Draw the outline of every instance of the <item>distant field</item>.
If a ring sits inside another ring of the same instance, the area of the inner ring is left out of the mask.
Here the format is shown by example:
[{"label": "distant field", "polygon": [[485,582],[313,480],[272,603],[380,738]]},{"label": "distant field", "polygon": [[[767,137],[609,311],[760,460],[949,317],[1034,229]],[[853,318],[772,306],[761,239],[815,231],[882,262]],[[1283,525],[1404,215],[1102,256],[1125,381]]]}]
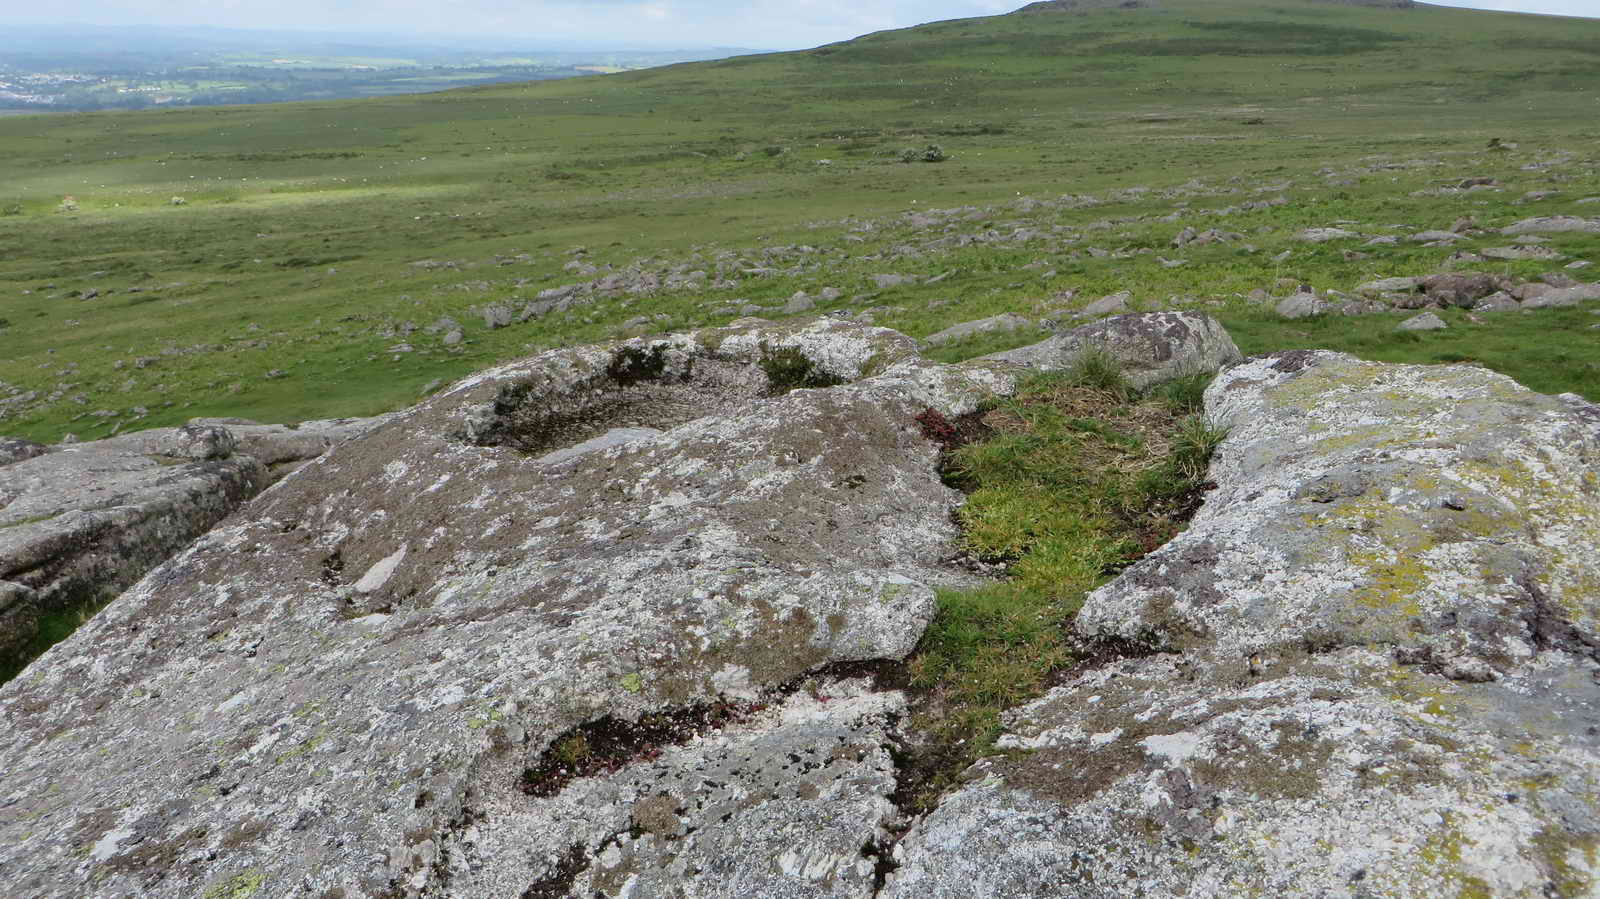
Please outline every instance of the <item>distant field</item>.
[{"label": "distant field", "polygon": [[[1600,23],[1436,8],[1373,10],[1294,0],[1166,0],[1161,9],[956,20],[815,49],[579,79],[338,102],[3,118],[0,142],[0,432],[51,440],[224,414],[283,421],[372,413],[412,403],[428,384],[546,347],[726,321],[757,305],[771,317],[796,292],[842,291],[812,311],[862,316],[918,336],[1002,310],[1062,321],[1101,295],[1130,290],[1134,308],[1197,307],[1225,318],[1248,350],[1317,344],[1410,361],[1481,360],[1544,390],[1578,390],[1600,400],[1600,320],[1586,307],[1472,322],[1463,312],[1440,334],[1396,336],[1399,314],[1282,322],[1247,297],[1258,288],[1280,296],[1300,283],[1346,291],[1372,278],[1433,272],[1455,251],[1504,246],[1509,239],[1486,232],[1449,247],[1363,244],[1372,237],[1443,228],[1470,214],[1486,231],[1535,214],[1599,215],[1600,116]],[[659,289],[598,298],[492,330],[479,312],[499,302],[521,312],[545,290],[610,275]],[[1479,264],[1478,268],[1529,278],[1600,256],[1600,234],[1559,234],[1544,244],[1562,259]],[[1239,234],[1226,242],[1174,249],[1172,239],[1184,225]],[[1323,244],[1296,241],[1300,229],[1340,222],[1363,237]],[[1005,340],[943,350],[949,357],[999,348]],[[1467,176],[1497,179],[1488,190],[1456,190]],[[880,288],[875,274],[915,276],[915,283]],[[919,161],[935,143],[947,159],[936,163]]]}]

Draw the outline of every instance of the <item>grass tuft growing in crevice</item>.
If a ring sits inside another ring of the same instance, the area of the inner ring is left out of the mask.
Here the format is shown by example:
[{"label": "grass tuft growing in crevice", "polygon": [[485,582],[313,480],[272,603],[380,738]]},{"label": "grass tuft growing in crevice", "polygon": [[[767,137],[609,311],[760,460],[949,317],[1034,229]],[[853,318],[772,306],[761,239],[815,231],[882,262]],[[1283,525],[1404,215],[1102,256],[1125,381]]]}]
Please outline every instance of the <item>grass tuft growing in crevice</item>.
[{"label": "grass tuft growing in crevice", "polygon": [[1008,565],[1009,579],[974,589],[940,591],[938,615],[907,665],[914,709],[911,731],[923,742],[908,748],[901,763],[912,786],[901,797],[911,811],[925,811],[977,758],[994,753],[1004,711],[1040,695],[1059,674],[1080,661],[1084,649],[1071,637],[1070,626],[1086,595],[1127,565],[1173,538],[1197,508],[1206,488],[1207,463],[1225,435],[1197,410],[1210,374],[1191,375],[1138,393],[1108,356],[1090,354],[1068,370],[1034,376],[1011,397],[992,401],[980,417],[988,436],[947,453],[946,476],[970,494],[958,514],[965,551],[979,559]]}]

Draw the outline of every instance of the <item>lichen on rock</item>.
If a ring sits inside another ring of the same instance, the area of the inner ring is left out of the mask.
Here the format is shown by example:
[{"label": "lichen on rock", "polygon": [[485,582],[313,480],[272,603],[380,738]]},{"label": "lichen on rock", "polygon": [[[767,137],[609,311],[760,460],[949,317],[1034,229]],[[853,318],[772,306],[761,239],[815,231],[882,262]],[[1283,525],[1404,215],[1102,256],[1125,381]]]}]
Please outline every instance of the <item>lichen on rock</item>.
[{"label": "lichen on rock", "polygon": [[1223,372],[1207,392],[1207,412],[1232,430],[1212,461],[1215,489],[1186,532],[1089,597],[1075,624],[1083,639],[1138,640],[1152,652],[1085,672],[1011,715],[1000,745],[1025,753],[983,762],[898,847],[904,862],[882,894],[889,897],[1203,895],[1590,895],[1600,888],[1600,703],[1595,546],[1600,544],[1599,434],[1595,408],[1574,397],[1543,397],[1480,368],[1383,365],[1322,351],[1257,358]]}]

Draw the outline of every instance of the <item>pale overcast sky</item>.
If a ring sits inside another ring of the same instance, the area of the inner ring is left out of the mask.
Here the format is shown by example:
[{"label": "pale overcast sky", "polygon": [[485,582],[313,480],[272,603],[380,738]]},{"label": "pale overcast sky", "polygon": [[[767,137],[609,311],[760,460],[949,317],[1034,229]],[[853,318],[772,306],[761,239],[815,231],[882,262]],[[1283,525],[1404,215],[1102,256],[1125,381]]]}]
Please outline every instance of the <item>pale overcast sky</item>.
[{"label": "pale overcast sky", "polygon": [[[581,43],[588,46],[667,45],[678,47],[733,46],[778,49],[810,47],[875,31],[942,19],[995,14],[1021,6],[1025,0],[71,0],[66,4],[26,4],[19,0],[0,0],[0,28],[5,24],[186,25],[319,31],[334,30],[493,37],[520,42],[543,40]],[[1433,0],[1439,5],[1600,18],[1600,0]]]}]

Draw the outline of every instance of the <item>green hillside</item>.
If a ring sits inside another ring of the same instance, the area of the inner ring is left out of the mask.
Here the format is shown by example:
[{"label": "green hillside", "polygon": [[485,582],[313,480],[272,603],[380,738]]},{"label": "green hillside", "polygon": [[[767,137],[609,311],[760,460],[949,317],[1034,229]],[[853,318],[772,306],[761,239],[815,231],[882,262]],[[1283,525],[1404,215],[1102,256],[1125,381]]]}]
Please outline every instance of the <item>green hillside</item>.
[{"label": "green hillside", "polygon": [[[546,347],[726,321],[757,305],[775,308],[797,291],[839,290],[812,312],[862,313],[917,336],[1000,311],[1059,318],[1112,291],[1130,290],[1135,308],[1196,304],[1226,319],[1248,351],[1306,342],[1395,359],[1480,359],[1542,390],[1576,389],[1600,400],[1600,332],[1584,307],[1512,316],[1479,326],[1452,312],[1450,332],[1394,337],[1396,314],[1281,322],[1246,297],[1301,282],[1345,291],[1371,278],[1432,272],[1454,251],[1506,244],[1492,232],[1449,247],[1296,242],[1298,230],[1341,222],[1364,235],[1443,229],[1470,214],[1487,230],[1535,215],[1599,215],[1600,137],[1600,22],[1435,8],[1382,9],[1297,0],[1162,0],[1159,8],[1017,15],[936,23],[811,50],[586,78],[346,102],[0,118],[0,432],[54,440],[224,413],[276,421],[373,413],[413,402],[427,384]],[[492,330],[477,310],[501,302],[520,312],[545,289],[604,277],[609,264],[628,285],[660,280],[660,289],[604,297]],[[1600,234],[1564,233],[1545,244],[1566,259],[1600,261]],[[1238,239],[1173,251],[1172,236],[1183,226],[1236,233]],[[1529,278],[1562,266],[1534,260],[1495,262],[1482,270]],[[1496,179],[1498,190],[1455,191],[1466,177]],[[879,273],[919,277],[918,283],[880,288]],[[946,351],[963,355],[1000,347],[991,340]],[[947,159],[921,162],[931,144]]]}]

